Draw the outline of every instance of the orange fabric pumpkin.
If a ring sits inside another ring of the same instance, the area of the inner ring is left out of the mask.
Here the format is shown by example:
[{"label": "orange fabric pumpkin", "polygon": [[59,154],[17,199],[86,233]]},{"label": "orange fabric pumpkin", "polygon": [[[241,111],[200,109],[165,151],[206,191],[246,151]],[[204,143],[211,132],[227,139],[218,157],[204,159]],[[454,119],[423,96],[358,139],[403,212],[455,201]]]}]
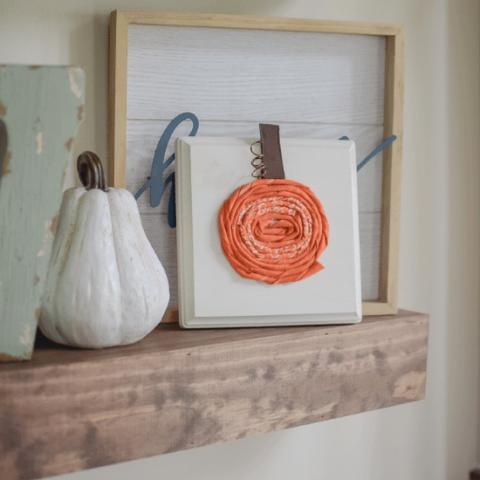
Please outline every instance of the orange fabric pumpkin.
[{"label": "orange fabric pumpkin", "polygon": [[238,188],[222,206],[219,216],[219,227],[222,248],[231,265],[240,276],[272,284],[279,284],[298,281],[308,277],[324,269],[317,260],[328,245],[329,225],[322,205],[310,188],[298,182],[282,179],[260,179]]}]

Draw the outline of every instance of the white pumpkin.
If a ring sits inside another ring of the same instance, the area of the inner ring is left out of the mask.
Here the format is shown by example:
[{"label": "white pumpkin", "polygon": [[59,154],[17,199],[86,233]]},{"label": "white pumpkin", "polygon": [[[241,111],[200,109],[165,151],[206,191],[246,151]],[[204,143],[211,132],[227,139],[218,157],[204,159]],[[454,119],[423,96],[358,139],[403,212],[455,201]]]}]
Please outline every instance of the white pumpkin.
[{"label": "white pumpkin", "polygon": [[127,190],[107,188],[101,163],[93,153],[86,152],[79,157],[77,164],[80,176],[86,188],[71,188],[64,193],[40,313],[39,326],[44,335],[57,343],[86,348],[99,348],[133,343],[141,339],[155,328],[162,319],[169,301],[169,285],[164,269],[144,233],[135,199]]}]

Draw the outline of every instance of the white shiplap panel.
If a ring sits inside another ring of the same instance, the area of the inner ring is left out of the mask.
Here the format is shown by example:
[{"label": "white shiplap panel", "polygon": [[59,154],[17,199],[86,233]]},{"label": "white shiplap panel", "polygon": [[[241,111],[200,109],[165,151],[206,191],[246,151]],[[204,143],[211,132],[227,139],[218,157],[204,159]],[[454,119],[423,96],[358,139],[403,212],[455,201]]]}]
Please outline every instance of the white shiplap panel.
[{"label": "white shiplap panel", "polygon": [[159,26],[129,26],[128,46],[128,89],[127,118],[132,119],[169,119],[184,111],[192,111],[203,121],[251,121],[268,123],[289,122],[303,122],[383,124],[385,61],[385,37],[291,32]]},{"label": "white shiplap panel", "polygon": [[168,227],[165,215],[153,214],[152,215],[144,214],[141,217],[143,227],[145,231],[146,235],[164,268],[169,282],[170,290],[170,295],[169,308],[178,308],[178,285],[177,262],[177,254],[176,233],[175,229]]},{"label": "white shiplap panel", "polygon": [[[154,152],[160,137],[168,124],[166,121],[129,120],[127,124],[127,189],[134,194],[139,190],[149,176]],[[284,123],[280,123],[281,138],[302,138],[337,139],[344,135],[356,142],[357,158],[357,165],[383,140],[383,127],[379,126],[340,125]],[[382,154],[378,154],[358,175],[358,184],[359,212],[381,212],[382,160]],[[250,122],[200,122],[198,136],[252,137],[259,138],[259,130],[258,123]],[[141,213],[166,213],[166,199],[162,201],[159,207],[152,209],[149,202],[150,191],[146,191],[138,200],[138,205]],[[187,121],[178,127],[174,134],[174,138],[188,135],[191,129],[191,122]],[[174,139],[172,139],[167,152],[167,156],[174,152]],[[167,171],[165,176],[173,170],[173,164]],[[247,168],[251,168],[248,162]]]},{"label": "white shiplap panel", "polygon": [[359,213],[360,260],[362,291],[362,301],[374,301],[378,299],[379,272],[380,262],[380,245],[381,223],[381,213]]},{"label": "white shiplap panel", "polygon": [[[195,113],[200,121],[199,136],[247,137],[258,138],[258,122],[280,124],[282,138],[313,138],[334,139],[346,135],[356,142],[358,163],[383,140],[385,37],[337,35],[328,34],[159,26],[132,26],[129,31],[127,151],[127,188],[135,194],[149,174],[154,151],[161,134],[171,119],[186,110]],[[380,223],[382,172],[382,154],[358,174],[360,237],[363,301],[377,299],[380,249]],[[176,242],[175,232],[165,224],[166,197],[157,209],[150,208],[148,190],[138,202],[146,232],[167,272],[171,287],[171,307],[178,307]],[[174,134],[175,138],[189,134],[191,125],[186,121]],[[172,140],[167,155],[173,152],[174,144]]]},{"label": "white shiplap panel", "polygon": [[[362,282],[362,301],[376,300],[378,296],[379,264],[380,236],[380,213],[359,214],[361,270]],[[170,308],[178,308],[178,289],[177,258],[176,231],[168,227],[165,215],[157,214],[142,214],[141,218],[144,229],[148,238],[166,271],[170,286]]]}]

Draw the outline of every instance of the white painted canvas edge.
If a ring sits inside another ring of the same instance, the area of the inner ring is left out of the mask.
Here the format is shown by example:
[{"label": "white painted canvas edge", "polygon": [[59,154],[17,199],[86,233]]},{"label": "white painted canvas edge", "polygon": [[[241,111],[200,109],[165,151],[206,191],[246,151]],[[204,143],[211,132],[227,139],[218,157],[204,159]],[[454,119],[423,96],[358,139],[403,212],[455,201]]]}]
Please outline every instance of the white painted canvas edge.
[{"label": "white painted canvas edge", "polygon": [[[361,289],[358,211],[356,183],[355,147],[354,142],[330,140],[308,140],[288,139],[282,140],[282,150],[287,149],[293,145],[297,150],[302,146],[342,149],[349,162],[348,170],[352,180],[350,191],[345,192],[349,199],[349,208],[351,208],[351,225],[348,227],[352,237],[353,267],[351,283],[353,291],[346,294],[355,299],[349,309],[328,312],[276,314],[272,315],[252,311],[247,315],[236,315],[234,310],[224,317],[195,314],[195,283],[194,258],[194,224],[192,204],[191,147],[212,146],[218,148],[244,145],[248,145],[254,140],[225,138],[187,137],[177,140],[177,233],[179,276],[179,313],[180,325],[185,328],[267,326],[282,325],[298,325],[355,323],[361,321]],[[228,281],[216,287],[215,291],[210,292],[209,302],[222,297],[222,288],[228,288]],[[254,289],[269,287],[259,282],[241,279],[253,285],[260,285]],[[292,168],[284,154],[284,161],[288,178]],[[229,195],[220,195],[218,199],[218,210]],[[204,165],[202,160],[202,172],[211,171],[212,165]],[[243,175],[238,186],[252,179]],[[246,157],[246,162],[251,173],[250,158]],[[201,285],[208,284],[208,277]],[[223,174],[229,176],[228,168]],[[216,168],[223,168],[216,163]],[[209,181],[207,175],[205,182]]]}]

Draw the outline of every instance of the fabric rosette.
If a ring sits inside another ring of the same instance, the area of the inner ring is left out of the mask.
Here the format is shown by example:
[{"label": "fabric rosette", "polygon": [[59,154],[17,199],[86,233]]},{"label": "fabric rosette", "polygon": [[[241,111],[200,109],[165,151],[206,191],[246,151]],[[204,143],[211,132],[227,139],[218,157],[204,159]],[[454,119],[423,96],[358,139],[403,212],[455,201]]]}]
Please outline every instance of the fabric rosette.
[{"label": "fabric rosette", "polygon": [[277,179],[259,179],[238,188],[223,205],[219,214],[219,228],[222,248],[231,265],[238,274],[245,278],[261,281],[271,284],[280,284],[298,281],[313,275],[324,268],[317,260],[328,245],[329,225],[322,205],[310,188],[300,183],[291,180]]}]

